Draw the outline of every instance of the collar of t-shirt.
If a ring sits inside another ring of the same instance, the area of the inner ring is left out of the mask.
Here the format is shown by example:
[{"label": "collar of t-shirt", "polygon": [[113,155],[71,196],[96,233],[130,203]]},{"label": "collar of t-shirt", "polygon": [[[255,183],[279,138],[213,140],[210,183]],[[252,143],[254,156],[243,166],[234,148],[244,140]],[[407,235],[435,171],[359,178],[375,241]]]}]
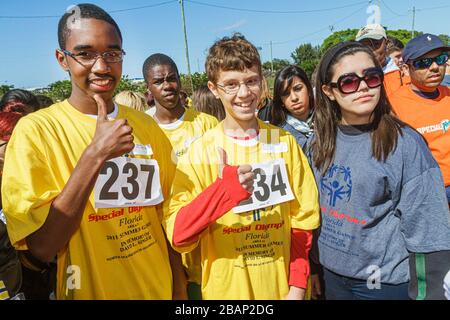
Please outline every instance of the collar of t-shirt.
[{"label": "collar of t-shirt", "polygon": [[365,124],[361,125],[340,125],[338,126],[342,133],[346,135],[355,136],[365,133],[370,132],[373,128],[373,124]]},{"label": "collar of t-shirt", "polygon": [[[117,118],[119,110],[118,109],[117,103],[116,105],[114,102],[114,110],[110,113],[107,114],[108,118],[113,119]],[[92,118],[97,119],[97,115],[93,115],[89,114],[87,115]]]},{"label": "collar of t-shirt", "polygon": [[[174,122],[168,124],[164,124],[158,123],[158,124],[162,129],[173,130],[178,128],[179,127],[180,127],[184,120],[186,114],[186,110],[181,117]],[[155,120],[157,120],[154,114],[153,116]],[[155,121],[157,122],[159,121]]]},{"label": "collar of t-shirt", "polygon": [[427,99],[434,99],[438,98],[440,94],[439,89],[434,90],[436,91],[430,92],[426,92],[415,90],[412,91],[421,97]]},{"label": "collar of t-shirt", "polygon": [[398,66],[397,66],[392,58],[388,57],[387,57],[385,61],[385,63],[382,69],[383,69],[384,74],[386,74],[395,71],[399,70]]}]

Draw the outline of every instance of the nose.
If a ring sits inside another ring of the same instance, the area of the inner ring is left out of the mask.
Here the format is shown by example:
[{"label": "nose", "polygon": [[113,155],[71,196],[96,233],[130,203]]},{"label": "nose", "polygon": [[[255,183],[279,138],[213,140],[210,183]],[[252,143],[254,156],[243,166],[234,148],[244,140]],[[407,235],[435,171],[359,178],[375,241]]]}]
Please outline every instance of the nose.
[{"label": "nose", "polygon": [[96,73],[105,74],[110,72],[110,68],[109,64],[104,61],[103,57],[98,57],[96,61],[94,63],[91,69],[94,73]]},{"label": "nose", "polygon": [[369,88],[365,80],[361,80],[361,81],[359,85],[358,91],[367,91]]},{"label": "nose", "polygon": [[292,90],[290,94],[290,99],[292,102],[296,102],[300,99],[299,98],[296,93]]},{"label": "nose", "polygon": [[241,83],[239,84],[240,86],[237,95],[237,96],[242,97],[247,97],[251,92],[248,87],[245,83]]},{"label": "nose", "polygon": [[429,69],[432,70],[438,70],[439,68],[439,66],[436,61],[432,61],[434,62],[432,63]]}]

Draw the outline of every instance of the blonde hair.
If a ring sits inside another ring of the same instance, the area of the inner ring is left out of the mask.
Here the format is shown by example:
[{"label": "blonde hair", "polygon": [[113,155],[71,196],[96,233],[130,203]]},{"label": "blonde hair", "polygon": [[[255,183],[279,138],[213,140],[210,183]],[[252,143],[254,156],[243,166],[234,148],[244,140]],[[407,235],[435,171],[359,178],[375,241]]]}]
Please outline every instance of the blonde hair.
[{"label": "blonde hair", "polygon": [[143,94],[130,91],[123,91],[119,93],[114,97],[114,101],[118,104],[132,108],[136,110],[144,112],[148,107],[147,104],[147,100],[145,96]]},{"label": "blonde hair", "polygon": [[201,86],[193,92],[192,98],[193,104],[193,108],[198,111],[211,115],[215,117],[221,122],[225,117],[225,111],[222,102],[214,96],[214,94],[209,90],[207,86]]}]

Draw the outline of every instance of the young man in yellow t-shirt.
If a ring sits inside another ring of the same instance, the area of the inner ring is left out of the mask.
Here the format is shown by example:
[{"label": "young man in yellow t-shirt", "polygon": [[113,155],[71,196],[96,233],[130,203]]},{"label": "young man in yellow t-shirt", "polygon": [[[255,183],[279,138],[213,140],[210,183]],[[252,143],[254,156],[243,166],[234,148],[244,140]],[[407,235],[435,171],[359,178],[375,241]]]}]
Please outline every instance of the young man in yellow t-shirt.
[{"label": "young man in yellow t-shirt", "polygon": [[[153,117],[168,138],[172,145],[173,149],[172,157],[174,161],[185,154],[191,144],[208,130],[213,128],[218,124],[218,120],[214,117],[204,113],[196,111],[192,108],[185,108],[182,103],[180,91],[181,87],[180,79],[177,67],[175,63],[169,56],[159,53],[151,55],[147,58],[143,66],[143,75],[146,82],[148,91],[154,98],[156,110]],[[186,268],[189,282],[189,295],[191,299],[198,299],[200,295],[200,290],[198,286],[201,280],[201,268],[199,264],[199,249],[183,255],[183,263]]]},{"label": "young man in yellow t-shirt", "polygon": [[201,253],[202,277],[202,294],[204,299],[303,299],[309,275],[308,254],[312,237],[311,231],[319,226],[319,210],[317,190],[312,173],[306,159],[293,136],[281,129],[264,123],[256,118],[255,112],[261,92],[261,63],[257,49],[242,36],[221,39],[210,48],[207,60],[208,86],[215,96],[221,100],[226,111],[226,118],[216,127],[206,133],[192,144],[185,155],[179,158],[170,201],[165,207],[166,230],[174,248],[182,252],[189,252],[199,245]]},{"label": "young man in yellow t-shirt", "polygon": [[63,15],[58,25],[58,37],[60,48],[55,51],[60,66],[71,76],[72,90],[69,99],[34,113],[20,120],[8,144],[3,175],[2,196],[8,231],[13,245],[20,250],[29,250],[39,260],[46,262],[57,256],[57,286],[56,295],[58,299],[171,299],[173,294],[171,266],[165,237],[161,224],[163,200],[168,198],[175,168],[170,156],[172,148],[168,140],[153,120],[139,112],[113,103],[113,93],[121,78],[123,55],[121,32],[114,20],[102,9],[92,4],[82,4],[71,12]]}]

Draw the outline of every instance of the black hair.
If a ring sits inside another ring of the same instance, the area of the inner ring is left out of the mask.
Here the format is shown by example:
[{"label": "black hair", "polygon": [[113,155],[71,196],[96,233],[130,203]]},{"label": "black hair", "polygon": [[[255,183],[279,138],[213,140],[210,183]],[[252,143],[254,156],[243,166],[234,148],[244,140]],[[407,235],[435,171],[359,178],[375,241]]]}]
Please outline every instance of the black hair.
[{"label": "black hair", "polygon": [[299,77],[305,85],[308,91],[309,103],[309,107],[311,111],[314,106],[314,94],[312,86],[310,81],[305,71],[299,67],[294,65],[292,65],[284,68],[278,72],[275,78],[274,87],[273,106],[271,110],[271,119],[270,123],[278,126],[283,124],[286,120],[286,116],[288,112],[284,105],[283,106],[282,97],[289,93],[290,90],[295,77]]},{"label": "black hair", "polygon": [[39,103],[39,109],[45,108],[50,106],[54,104],[53,100],[49,97],[44,95],[36,95],[36,97]]},{"label": "black hair", "polygon": [[153,68],[155,66],[162,65],[166,65],[170,66],[175,70],[178,77],[179,77],[179,74],[177,66],[175,62],[168,56],[159,52],[148,57],[145,61],[143,65],[143,69],[142,69],[144,80],[145,78],[146,83],[148,83],[148,76],[149,70]]},{"label": "black hair", "polygon": [[[115,28],[118,33],[122,42],[122,35],[120,30],[117,24],[114,20],[106,11],[99,7],[93,4],[86,3],[82,3],[75,6],[68,12],[65,13],[60,19],[58,25],[58,39],[59,45],[61,49],[66,49],[66,42],[67,38],[70,33],[70,29],[67,25],[70,17],[78,13],[81,16],[78,18],[91,19],[95,19],[99,20],[104,21],[110,24]],[[74,8],[77,7],[77,9]],[[73,18],[76,19],[76,17]]]},{"label": "black hair", "polygon": [[39,103],[35,95],[29,91],[21,89],[13,89],[4,94],[1,100],[0,101],[0,110],[3,110],[4,106],[9,102],[13,101],[15,102],[19,102],[30,107],[34,110],[40,109],[39,108]]},{"label": "black hair", "polygon": [[[329,86],[335,71],[335,65],[339,63],[341,59],[347,56],[353,56],[358,53],[364,53],[368,55],[376,67],[381,68],[372,50],[366,46],[358,42],[341,42],[328,50],[323,56],[319,64],[318,71],[315,83],[317,90],[316,92],[314,120],[314,138],[311,144],[312,158],[315,167],[319,169],[324,176],[334,158],[336,149],[336,138],[339,125],[342,119],[341,106],[334,100],[332,100],[324,93],[323,86]],[[386,161],[388,156],[397,146],[398,136],[402,134],[401,128],[406,125],[392,114],[392,108],[383,85],[380,86],[380,97],[377,105],[374,109],[372,115],[371,128],[372,156],[378,161]]]}]

